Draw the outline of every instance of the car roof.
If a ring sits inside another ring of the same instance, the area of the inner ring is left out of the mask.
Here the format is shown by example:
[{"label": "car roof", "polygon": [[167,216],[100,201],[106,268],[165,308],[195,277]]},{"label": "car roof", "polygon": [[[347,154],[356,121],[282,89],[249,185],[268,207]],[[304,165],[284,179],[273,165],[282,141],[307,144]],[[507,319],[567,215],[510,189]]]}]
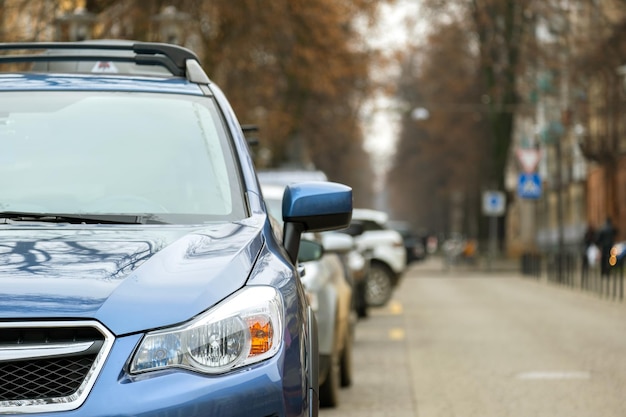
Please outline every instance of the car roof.
[{"label": "car roof", "polygon": [[386,224],[388,220],[388,215],[386,212],[377,210],[370,209],[354,208],[352,218],[354,220],[369,220],[374,221],[382,225]]},{"label": "car roof", "polygon": [[0,74],[0,91],[121,91],[175,93],[197,95],[203,95],[202,91],[198,85],[181,78],[163,78],[132,76],[111,76],[76,74],[40,74],[21,73],[17,74]]},{"label": "car roof", "polygon": [[98,41],[64,42],[0,43],[0,64],[22,65],[22,69],[10,71],[0,75],[0,90],[90,90],[174,92],[188,94],[206,94],[207,90],[202,88],[210,85],[210,80],[200,65],[198,58],[192,51],[176,45],[120,40],[102,40]]}]

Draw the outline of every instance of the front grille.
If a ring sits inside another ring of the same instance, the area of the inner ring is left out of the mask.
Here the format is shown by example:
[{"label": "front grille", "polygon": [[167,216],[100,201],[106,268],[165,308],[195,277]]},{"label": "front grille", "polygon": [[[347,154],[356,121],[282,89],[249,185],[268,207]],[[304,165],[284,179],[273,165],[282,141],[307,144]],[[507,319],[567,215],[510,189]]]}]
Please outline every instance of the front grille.
[{"label": "front grille", "polygon": [[0,414],[12,411],[26,412],[59,411],[75,409],[83,403],[112,345],[113,337],[103,326],[94,322],[74,322],[70,323],[58,322],[38,323],[0,323]]},{"label": "front grille", "polygon": [[0,363],[0,401],[31,400],[70,396],[76,392],[84,380],[94,361],[95,355],[74,357],[4,363]]}]

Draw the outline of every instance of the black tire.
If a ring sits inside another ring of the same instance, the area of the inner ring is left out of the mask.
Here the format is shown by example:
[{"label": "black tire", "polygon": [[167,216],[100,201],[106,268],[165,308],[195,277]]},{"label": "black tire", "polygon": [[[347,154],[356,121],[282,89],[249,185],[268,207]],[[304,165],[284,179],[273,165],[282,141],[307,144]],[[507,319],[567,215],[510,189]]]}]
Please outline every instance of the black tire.
[{"label": "black tire", "polygon": [[353,337],[350,330],[346,334],[344,346],[341,357],[340,364],[340,383],[341,387],[348,387],[352,385],[353,361],[352,353],[353,343]]},{"label": "black tire", "polygon": [[368,307],[366,297],[366,286],[367,286],[366,282],[360,282],[355,288],[355,308],[358,318],[364,318],[368,317]]},{"label": "black tire", "polygon": [[380,307],[386,305],[392,295],[394,286],[394,274],[386,265],[376,262],[371,264],[366,281],[366,287],[365,298],[368,306],[375,307]]},{"label": "black tire", "polygon": [[362,306],[357,309],[357,311],[358,317],[361,319],[367,318],[368,316],[368,311],[367,306]]},{"label": "black tire", "polygon": [[324,383],[320,385],[319,390],[320,407],[329,408],[338,406],[339,398],[341,372],[340,359],[338,353],[333,353]]}]

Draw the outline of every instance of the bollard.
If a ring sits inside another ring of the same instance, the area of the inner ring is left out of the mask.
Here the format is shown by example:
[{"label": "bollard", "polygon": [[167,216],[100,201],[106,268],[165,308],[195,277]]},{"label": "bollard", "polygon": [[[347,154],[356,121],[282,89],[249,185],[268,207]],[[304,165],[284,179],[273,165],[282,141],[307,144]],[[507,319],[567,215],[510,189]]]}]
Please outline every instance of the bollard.
[{"label": "bollard", "polygon": [[541,274],[541,257],[539,254],[528,252],[524,252],[520,258],[520,268],[523,275],[525,275],[539,278]]},{"label": "bollard", "polygon": [[614,272],[615,278],[615,299],[622,301],[623,299],[623,291],[624,267],[623,262],[619,260],[619,264],[615,266],[615,274]]},{"label": "bollard", "polygon": [[535,254],[534,259],[534,270],[535,276],[538,280],[539,279],[541,278],[541,269],[542,259],[541,255],[537,254]]}]

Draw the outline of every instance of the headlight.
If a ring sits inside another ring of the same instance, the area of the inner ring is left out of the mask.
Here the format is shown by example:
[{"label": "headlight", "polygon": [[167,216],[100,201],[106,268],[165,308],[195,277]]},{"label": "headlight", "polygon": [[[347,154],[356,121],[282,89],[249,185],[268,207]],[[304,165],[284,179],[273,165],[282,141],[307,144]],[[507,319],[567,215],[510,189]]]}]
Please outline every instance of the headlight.
[{"label": "headlight", "polygon": [[172,328],[148,333],[143,339],[135,353],[130,365],[130,373],[138,373],[173,367],[186,368],[210,374],[222,373],[232,369],[261,361],[273,356],[279,349],[282,338],[284,309],[281,295],[272,287],[261,286],[257,287],[247,287],[225,300],[217,306],[186,324]]}]

